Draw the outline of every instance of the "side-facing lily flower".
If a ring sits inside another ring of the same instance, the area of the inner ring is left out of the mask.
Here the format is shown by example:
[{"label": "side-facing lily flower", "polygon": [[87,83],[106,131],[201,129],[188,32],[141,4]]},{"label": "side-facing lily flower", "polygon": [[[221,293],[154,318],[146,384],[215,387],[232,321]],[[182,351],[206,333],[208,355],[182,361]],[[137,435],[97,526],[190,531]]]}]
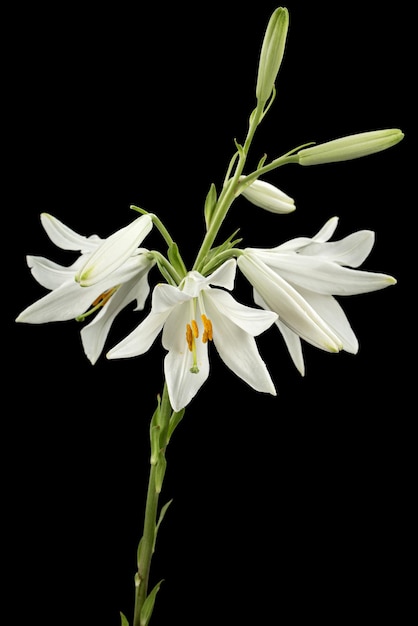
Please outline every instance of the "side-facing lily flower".
[{"label": "side-facing lily flower", "polygon": [[276,394],[275,389],[265,364],[258,351],[254,337],[269,328],[277,318],[277,314],[239,304],[229,293],[217,287],[232,290],[235,279],[236,260],[230,259],[206,278],[196,271],[189,272],[178,287],[162,283],[155,287],[152,296],[152,307],[150,313],[135,330],[111,350],[107,355],[109,359],[133,357],[145,353],[151,346],[162,329],[162,345],[168,352],[164,361],[165,374],[171,405],[175,411],[179,411],[191,401],[207,378],[209,373],[208,340],[212,340],[220,356],[227,366],[252,387],[258,391]]},{"label": "side-facing lily flower", "polygon": [[[282,191],[270,183],[260,180],[256,180],[249,185],[244,186],[242,190],[238,189],[238,193],[240,193],[253,204],[270,212],[278,214],[286,214],[292,212],[296,209],[295,204],[293,199]],[[241,180],[246,179],[242,175]]]},{"label": "side-facing lily flower", "polygon": [[[37,324],[74,319],[82,321],[95,312],[100,311],[91,323],[84,327],[81,332],[83,347],[88,358],[94,364],[102,352],[110,328],[117,314],[131,302],[136,300],[136,310],[142,309],[149,292],[148,273],[155,262],[149,258],[147,249],[137,247],[142,240],[138,236],[139,229],[143,239],[152,227],[152,219],[147,215],[137,218],[144,221],[139,227],[137,219],[134,224],[136,246],[127,259],[122,251],[122,262],[116,263],[113,257],[114,266],[111,272],[107,271],[101,273],[98,280],[89,286],[82,286],[77,278],[105,246],[110,238],[103,240],[96,235],[88,237],[80,235],[49,214],[42,213],[41,222],[50,239],[60,248],[82,253],[70,267],[61,266],[43,257],[27,256],[27,262],[35,279],[50,292],[27,308],[17,317],[16,321]],[[108,256],[104,263],[109,264]],[[121,236],[126,236],[125,229]]]},{"label": "side-facing lily flower", "polygon": [[294,363],[303,376],[304,364],[300,339],[326,351],[335,352],[342,350],[355,354],[358,349],[358,342],[344,312],[334,296],[351,295],[375,291],[396,283],[392,276],[355,269],[366,259],[374,244],[374,232],[365,230],[356,232],[339,241],[329,242],[337,226],[338,218],[334,217],[312,238],[303,237],[291,240],[272,249],[245,249],[238,259],[238,266],[254,287],[254,301],[263,308],[276,312],[279,316],[276,323],[282,334]]}]

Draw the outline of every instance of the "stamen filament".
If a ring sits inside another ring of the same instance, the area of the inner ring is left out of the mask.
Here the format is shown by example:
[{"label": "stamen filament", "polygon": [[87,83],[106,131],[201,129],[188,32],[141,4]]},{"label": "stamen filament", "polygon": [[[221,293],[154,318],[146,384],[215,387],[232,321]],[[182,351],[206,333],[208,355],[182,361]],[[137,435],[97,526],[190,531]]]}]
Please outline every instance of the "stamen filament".
[{"label": "stamen filament", "polygon": [[91,315],[102,307],[108,302],[112,295],[116,292],[120,285],[109,289],[104,292],[97,297],[92,303],[91,308],[84,313],[76,317],[76,321],[84,321],[84,319]]}]

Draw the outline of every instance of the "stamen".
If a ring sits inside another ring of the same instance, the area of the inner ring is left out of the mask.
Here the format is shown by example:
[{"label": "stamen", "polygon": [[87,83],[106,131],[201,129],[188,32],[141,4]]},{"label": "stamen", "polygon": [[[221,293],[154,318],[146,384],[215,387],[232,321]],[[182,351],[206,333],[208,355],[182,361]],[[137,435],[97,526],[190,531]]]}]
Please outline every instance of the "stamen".
[{"label": "stamen", "polygon": [[189,350],[192,351],[193,351],[193,347],[194,341],[192,329],[190,325],[191,324],[186,324],[186,338]]},{"label": "stamen", "polygon": [[113,294],[116,291],[117,287],[114,287],[109,289],[104,292],[94,300],[91,306],[93,307],[98,306],[104,306],[104,305],[109,299]]},{"label": "stamen", "polygon": [[191,326],[194,338],[198,338],[199,334],[199,331],[197,323],[195,319],[194,319],[192,320],[191,321]]},{"label": "stamen", "polygon": [[91,305],[91,308],[84,313],[76,317],[76,321],[84,321],[84,319],[92,314],[105,305],[114,293],[116,292],[120,285],[116,286],[107,290],[101,294],[95,299]]},{"label": "stamen", "polygon": [[209,320],[205,314],[202,314],[201,316],[204,328],[204,330],[202,338],[202,342],[205,343],[209,340],[213,340],[213,329],[211,321]]}]

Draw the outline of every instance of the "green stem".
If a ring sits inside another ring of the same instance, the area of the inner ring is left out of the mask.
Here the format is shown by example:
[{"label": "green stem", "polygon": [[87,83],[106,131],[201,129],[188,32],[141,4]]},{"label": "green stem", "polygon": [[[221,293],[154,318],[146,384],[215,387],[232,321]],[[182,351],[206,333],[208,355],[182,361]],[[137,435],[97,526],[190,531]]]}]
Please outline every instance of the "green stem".
[{"label": "green stem", "polygon": [[154,551],[158,527],[157,520],[158,504],[165,468],[165,452],[169,437],[172,433],[169,429],[171,419],[179,423],[178,415],[172,411],[168,395],[167,385],[165,384],[162,398],[153,416],[150,429],[151,449],[151,463],[144,519],[143,534],[138,549],[138,570],[135,577],[135,600],[133,626],[143,626],[141,622],[141,611],[147,598],[152,556]]},{"label": "green stem", "polygon": [[[236,190],[238,182],[244,168],[248,153],[255,131],[263,116],[263,110],[259,105],[253,112],[250,118],[250,125],[244,145],[238,149],[238,162],[233,176],[226,180],[222,191],[219,197],[210,225],[194,263],[193,270],[200,271],[205,263],[205,259],[213,244],[222,223],[226,216],[229,209],[235,198]],[[234,156],[230,164],[234,162]]]},{"label": "green stem", "polygon": [[133,626],[141,626],[140,615],[143,606],[147,595],[148,585],[154,542],[157,519],[157,512],[159,495],[156,490],[155,481],[156,469],[156,465],[151,465],[148,488],[145,513],[143,535],[141,541],[139,562],[138,563],[138,571],[135,580],[135,602]]}]

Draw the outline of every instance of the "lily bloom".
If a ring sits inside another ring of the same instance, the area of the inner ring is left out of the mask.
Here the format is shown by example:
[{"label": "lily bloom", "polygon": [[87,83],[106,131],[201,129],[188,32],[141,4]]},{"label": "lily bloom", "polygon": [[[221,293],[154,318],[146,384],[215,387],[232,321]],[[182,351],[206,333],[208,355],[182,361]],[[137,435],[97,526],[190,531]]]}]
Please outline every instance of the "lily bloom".
[{"label": "lily bloom", "polygon": [[209,371],[208,342],[212,340],[223,362],[242,379],[258,391],[276,394],[273,382],[258,351],[254,337],[269,328],[278,317],[274,312],[252,308],[241,304],[219,286],[229,290],[233,288],[236,271],[236,260],[230,259],[207,277],[195,271],[189,272],[178,287],[167,284],[159,284],[153,290],[151,312],[135,330],[111,350],[106,356],[111,359],[132,357],[146,353],[162,330],[162,345],[168,352],[163,363],[170,400],[174,411],[179,411],[191,401],[208,377]]},{"label": "lily bloom", "polygon": [[[119,263],[114,259],[119,255],[113,254],[111,272],[108,271],[110,253],[106,255],[104,272],[95,259],[100,258],[103,247],[109,251],[109,239],[115,252],[115,234],[103,240],[96,235],[88,237],[80,235],[49,214],[42,213],[41,222],[50,239],[60,248],[81,253],[73,264],[67,267],[59,265],[43,257],[35,256],[27,256],[27,262],[35,279],[50,292],[27,308],[17,317],[16,321],[36,324],[74,319],[82,321],[99,310],[93,321],[82,329],[81,334],[84,351],[94,365],[102,351],[110,328],[117,314],[131,302],[136,300],[136,310],[142,309],[149,292],[148,273],[155,262],[148,257],[148,251],[137,247],[152,227],[152,219],[147,215],[140,217],[130,225],[134,232],[135,248],[131,245],[129,258],[124,251]],[[82,286],[79,276],[86,273],[86,266],[90,277],[92,266],[98,273],[98,279],[89,286]],[[122,238],[128,237],[132,241],[132,232],[127,234],[128,227],[119,231]]]},{"label": "lily bloom", "polygon": [[360,266],[370,253],[374,243],[374,232],[366,230],[356,232],[339,241],[329,242],[338,224],[338,218],[334,217],[328,221],[313,238],[300,237],[271,249],[245,249],[238,259],[238,266],[254,288],[254,300],[262,308],[276,312],[278,316],[276,324],[281,332],[295,366],[304,375],[304,363],[301,345],[301,339],[326,351],[335,352],[342,350],[352,353],[358,352],[358,342],[343,310],[334,296],[351,295],[375,291],[396,283],[392,276],[354,269]]}]

